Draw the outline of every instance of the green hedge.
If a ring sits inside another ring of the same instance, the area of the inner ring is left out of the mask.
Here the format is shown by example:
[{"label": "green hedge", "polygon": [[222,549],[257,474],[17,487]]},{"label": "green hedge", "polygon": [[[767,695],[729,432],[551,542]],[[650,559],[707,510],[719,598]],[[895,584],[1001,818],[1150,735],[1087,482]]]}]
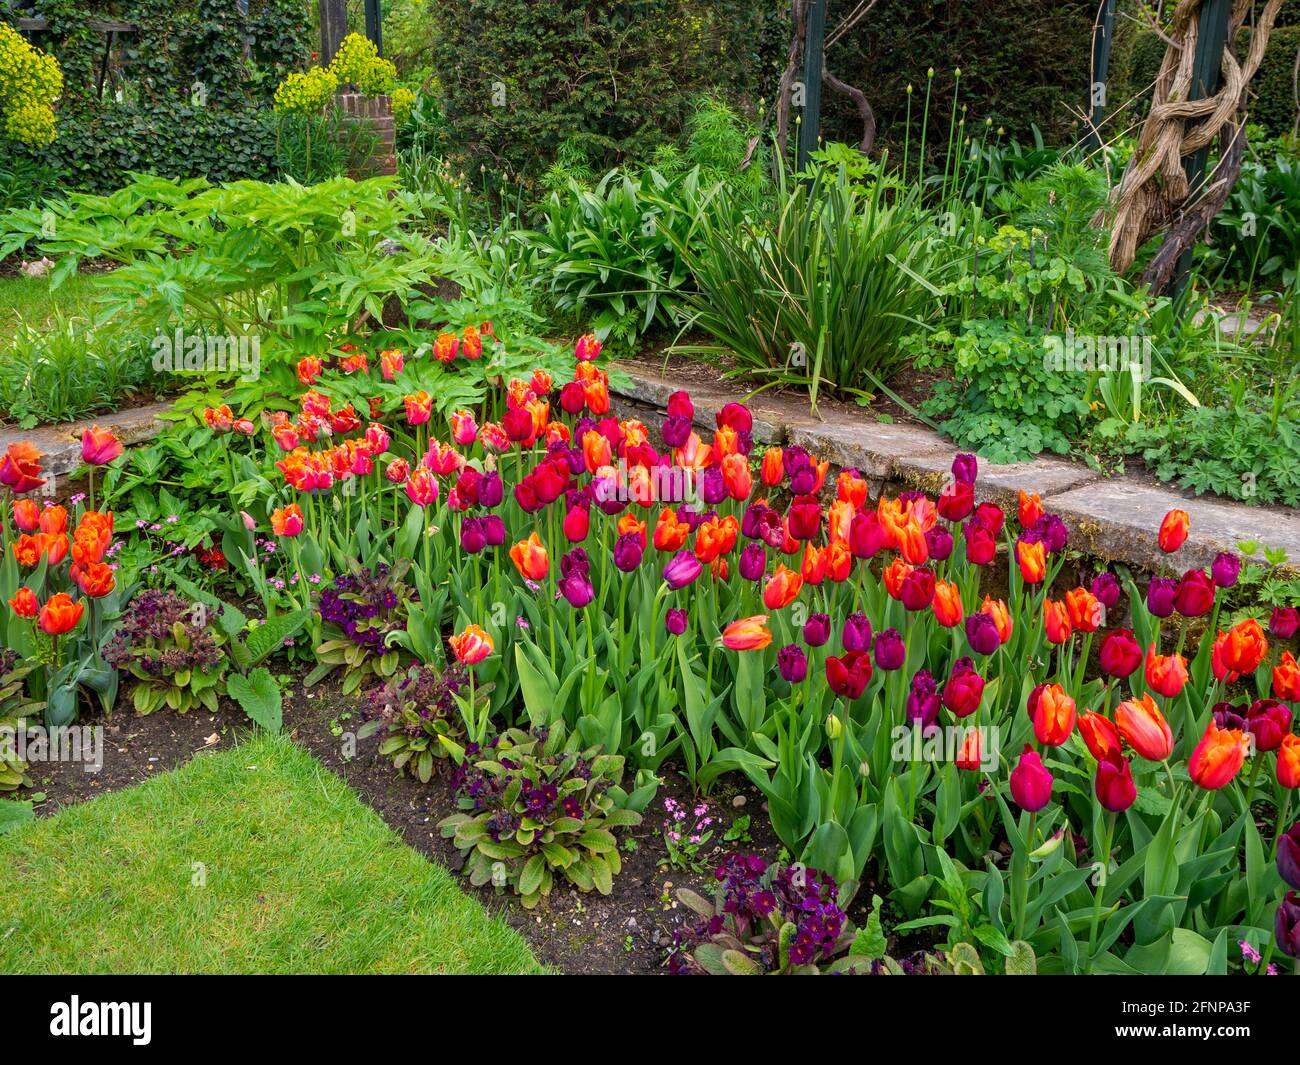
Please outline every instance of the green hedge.
[{"label": "green hedge", "polygon": [[[1023,139],[1035,123],[1050,143],[1071,143],[1080,133],[1070,108],[1082,108],[1088,97],[1091,32],[1097,0],[1060,0],[1046,5],[1040,0],[948,0],[936,3],[891,3],[878,5],[848,37],[834,45],[827,58],[833,73],[864,90],[877,115],[884,144],[896,147],[902,145],[907,109],[907,84],[913,83],[913,144],[919,130],[927,67],[935,67],[929,139],[933,147],[938,127],[945,137],[956,68],[961,68],[960,102],[966,104],[968,125],[988,119]],[[825,92],[827,135],[855,142],[862,130],[854,108],[842,97]],[[827,25],[834,25],[855,3],[851,0],[831,0]]]},{"label": "green hedge", "polygon": [[64,176],[61,186],[106,193],[125,185],[127,171],[142,171],[170,177],[206,176],[215,182],[248,178],[265,180],[273,177],[276,154],[275,130],[269,110],[252,107],[231,111],[174,102],[59,111],[59,137],[47,150],[17,149],[30,158],[57,167]]},{"label": "green hedge", "polygon": [[[1252,102],[1250,108],[1250,120],[1261,125],[1273,135],[1280,135],[1291,132],[1296,120],[1294,73],[1297,51],[1300,47],[1300,24],[1275,28],[1270,35],[1265,56],[1251,84]],[[1243,50],[1248,40],[1248,35],[1242,45]]]},{"label": "green hedge", "polygon": [[452,145],[464,152],[460,164],[473,174],[481,163],[491,176],[535,180],[555,158],[561,146],[585,157],[596,170],[630,159],[647,157],[656,145],[678,137],[696,96],[709,89],[750,96],[761,78],[764,21],[777,5],[749,0],[635,0],[614,4],[598,0],[430,0],[434,64]]}]

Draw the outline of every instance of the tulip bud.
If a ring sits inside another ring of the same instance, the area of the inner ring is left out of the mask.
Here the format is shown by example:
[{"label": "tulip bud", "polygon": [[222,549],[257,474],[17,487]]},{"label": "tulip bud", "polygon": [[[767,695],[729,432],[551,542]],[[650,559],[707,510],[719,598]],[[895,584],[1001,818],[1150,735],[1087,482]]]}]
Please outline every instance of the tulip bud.
[{"label": "tulip bud", "polygon": [[1010,774],[1010,788],[1013,799],[1023,810],[1031,813],[1039,811],[1045,807],[1050,799],[1053,779],[1051,774],[1042,763],[1040,755],[1026,744],[1017,765]]}]

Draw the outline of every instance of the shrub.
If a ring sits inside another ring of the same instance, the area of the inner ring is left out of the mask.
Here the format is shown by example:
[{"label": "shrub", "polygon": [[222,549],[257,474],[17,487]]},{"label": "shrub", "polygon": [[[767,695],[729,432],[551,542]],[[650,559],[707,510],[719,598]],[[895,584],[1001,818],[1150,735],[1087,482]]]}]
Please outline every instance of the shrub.
[{"label": "shrub", "polygon": [[726,0],[644,0],[636,4],[611,5],[582,0],[449,0],[429,6],[434,25],[433,68],[438,71],[442,110],[447,117],[457,165],[472,173],[482,164],[504,179],[536,182],[555,159],[559,144],[572,137],[597,173],[623,162],[646,159],[657,145],[676,139],[682,132],[695,95],[706,86],[728,91],[749,86],[753,82],[763,13],[759,5]]},{"label": "shrub", "polygon": [[[36,666],[23,663],[17,652],[4,647],[0,652],[0,741],[12,737],[28,718],[39,718],[42,709],[41,704],[28,698],[25,691],[27,678]],[[15,790],[22,786],[31,786],[32,782],[27,773],[28,765],[8,744],[0,744],[0,792]]]},{"label": "shrub", "polygon": [[582,891],[596,890],[607,896],[622,865],[613,828],[638,825],[642,815],[619,806],[614,788],[622,781],[624,757],[600,753],[599,748],[582,748],[576,732],[566,740],[564,728],[558,723],[548,731],[509,729],[480,749],[471,744],[453,779],[461,812],[442,820],[440,828],[467,857],[465,871],[474,885],[510,886],[530,910],[552,890],[557,874]]},{"label": "shrub", "polygon": [[200,705],[216,714],[219,695],[223,693],[227,662],[223,647],[224,637],[216,627],[208,624],[207,610],[168,590],[145,590],[132,599],[104,651],[104,660],[113,668],[129,672],[136,680],[132,700],[136,711],[144,716],[166,706],[182,714]]},{"label": "shrub", "polygon": [[464,726],[456,705],[456,698],[468,679],[462,666],[452,666],[443,673],[428,665],[414,665],[407,672],[395,676],[369,693],[367,710],[371,718],[358,732],[358,739],[382,730],[385,735],[379,746],[379,755],[392,758],[394,767],[401,771],[407,771],[423,782],[428,782],[434,771],[435,761],[463,753]]},{"label": "shrub", "polygon": [[8,139],[37,147],[48,145],[55,139],[56,129],[54,106],[62,91],[63,81],[59,65],[53,57],[32,46],[7,23],[0,22],[0,116],[3,120],[3,133]]}]

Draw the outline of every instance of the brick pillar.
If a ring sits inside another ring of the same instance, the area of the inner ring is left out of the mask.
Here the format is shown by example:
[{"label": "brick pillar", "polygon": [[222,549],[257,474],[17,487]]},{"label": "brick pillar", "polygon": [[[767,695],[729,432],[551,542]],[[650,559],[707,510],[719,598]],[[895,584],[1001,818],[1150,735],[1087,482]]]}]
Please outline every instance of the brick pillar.
[{"label": "brick pillar", "polygon": [[368,176],[396,174],[395,139],[395,128],[389,95],[370,96],[358,93],[345,92],[338,94],[338,101],[347,122],[368,125],[377,139],[374,154],[365,166],[365,174],[353,169],[348,175],[355,179]]}]

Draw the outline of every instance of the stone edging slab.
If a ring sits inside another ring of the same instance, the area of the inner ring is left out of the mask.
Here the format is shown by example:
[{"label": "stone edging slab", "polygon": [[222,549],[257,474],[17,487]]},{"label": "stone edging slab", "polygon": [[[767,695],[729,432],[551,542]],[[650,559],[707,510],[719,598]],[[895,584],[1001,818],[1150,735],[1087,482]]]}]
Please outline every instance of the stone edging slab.
[{"label": "stone edging slab", "polygon": [[95,426],[113,431],[125,446],[130,446],[144,442],[156,436],[166,424],[160,417],[174,406],[170,400],[104,414],[72,423],[40,426],[30,430],[11,429],[0,432],[0,450],[6,449],[11,443],[25,441],[34,445],[43,453],[43,471],[56,477],[75,471],[81,464],[81,438],[85,429]]},{"label": "stone edging slab", "polygon": [[[1014,508],[1019,489],[1040,493],[1045,509],[1060,514],[1071,530],[1071,546],[1108,560],[1125,562],[1148,570],[1208,566],[1220,551],[1236,551],[1236,542],[1249,540],[1288,551],[1288,568],[1300,568],[1300,519],[1285,510],[1247,506],[1216,498],[1199,499],[1131,477],[1106,477],[1083,464],[1046,457],[1023,463],[993,464],[980,459],[976,496]],[[837,412],[823,419],[809,414],[806,403],[761,392],[747,404],[754,416],[754,437],[758,442],[798,445],[838,467],[856,467],[874,484],[921,489],[934,495],[946,480],[956,445],[927,428],[898,422],[886,423]],[[693,398],[697,426],[713,430],[715,412],[728,402],[743,402],[746,393],[721,381],[704,385],[677,381],[639,365],[615,364],[610,388],[631,401],[662,409],[671,393],[685,388]],[[1191,520],[1190,538],[1174,556],[1167,556],[1157,548],[1156,531],[1165,513],[1176,507],[1187,511]]]}]

